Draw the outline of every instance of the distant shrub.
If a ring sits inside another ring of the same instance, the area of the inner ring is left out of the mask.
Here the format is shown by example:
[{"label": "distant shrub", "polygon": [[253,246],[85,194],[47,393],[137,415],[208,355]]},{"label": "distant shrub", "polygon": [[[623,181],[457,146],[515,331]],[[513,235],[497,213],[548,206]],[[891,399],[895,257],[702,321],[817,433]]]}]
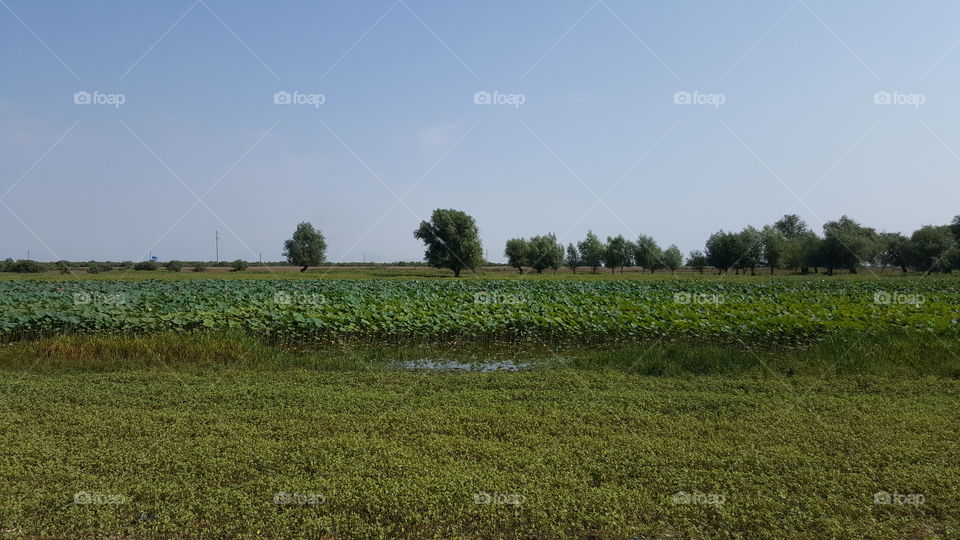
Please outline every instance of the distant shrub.
[{"label": "distant shrub", "polygon": [[203,266],[201,265],[197,265],[195,266],[194,266],[192,271],[195,272],[205,272],[206,270],[207,269]]},{"label": "distant shrub", "polygon": [[70,274],[70,267],[68,261],[61,260],[56,262],[56,268],[60,274]]},{"label": "distant shrub", "polygon": [[136,263],[133,267],[134,270],[141,271],[150,271],[158,269],[158,265],[155,261],[149,260],[151,261],[143,261]]},{"label": "distant shrub", "polygon": [[135,264],[131,261],[125,261],[121,263],[120,262],[119,268],[123,270],[129,270],[133,268]]},{"label": "distant shrub", "polygon": [[246,270],[249,266],[248,262],[238,259],[231,264],[232,272],[238,272]]},{"label": "distant shrub", "polygon": [[110,265],[102,263],[94,263],[87,267],[87,273],[92,274],[96,274],[110,271],[113,269]]},{"label": "distant shrub", "polygon": [[172,261],[167,262],[165,266],[166,270],[173,272],[180,272],[183,267],[183,262],[175,260],[170,260]]},{"label": "distant shrub", "polygon": [[41,273],[46,270],[45,266],[33,260],[18,260],[18,261],[6,264],[6,272],[25,273]]}]

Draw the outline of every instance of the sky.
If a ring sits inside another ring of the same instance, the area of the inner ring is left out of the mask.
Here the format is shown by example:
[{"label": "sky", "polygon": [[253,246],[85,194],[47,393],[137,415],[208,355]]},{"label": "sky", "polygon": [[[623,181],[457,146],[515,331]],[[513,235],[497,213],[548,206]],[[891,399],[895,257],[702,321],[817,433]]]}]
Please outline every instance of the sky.
[{"label": "sky", "polygon": [[845,214],[879,230],[909,232],[924,224],[946,224],[960,209],[960,3],[938,0],[924,2],[787,0],[739,1],[506,1],[460,2],[412,0],[314,2],[195,0],[157,2],[0,0],[0,257],[46,260],[213,260],[218,230],[220,260],[281,260],[282,243],[302,220],[311,222],[326,235],[329,261],[420,261],[424,249],[411,233],[436,208],[459,208],[476,218],[489,260],[502,261],[505,240],[554,232],[564,244],[582,239],[589,229],[603,237],[648,235],[685,252],[701,248],[711,232],[771,223],[785,213],[798,213],[815,229]]}]

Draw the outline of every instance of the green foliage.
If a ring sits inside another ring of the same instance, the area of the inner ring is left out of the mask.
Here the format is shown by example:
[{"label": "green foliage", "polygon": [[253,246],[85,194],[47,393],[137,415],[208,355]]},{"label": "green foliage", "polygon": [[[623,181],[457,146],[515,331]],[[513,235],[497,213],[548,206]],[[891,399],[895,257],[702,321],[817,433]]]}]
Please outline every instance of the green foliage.
[{"label": "green foliage", "polygon": [[100,263],[95,263],[90,265],[87,269],[87,273],[92,274],[97,274],[111,271],[112,269],[111,265]]},{"label": "green foliage", "polygon": [[706,255],[710,264],[720,273],[728,272],[731,267],[738,262],[738,258],[740,253],[740,240],[737,234],[721,230],[710,236],[706,243]]},{"label": "green foliage", "polygon": [[202,265],[198,264],[194,266],[192,271],[194,272],[201,273],[206,271],[206,267]]},{"label": "green foliage", "polygon": [[575,275],[577,269],[582,263],[579,253],[575,245],[572,243],[568,243],[566,250],[565,264]]},{"label": "green foliage", "polygon": [[231,263],[231,272],[240,272],[244,271],[248,269],[249,265],[245,260],[237,259]]},{"label": "green foliage", "polygon": [[156,261],[150,260],[137,262],[134,266],[133,269],[137,271],[153,271],[158,270],[159,266]]},{"label": "green foliage", "polygon": [[786,237],[778,227],[765,226],[760,233],[762,240],[760,259],[761,264],[770,268],[770,273],[773,274],[775,269],[780,268],[783,261],[785,246],[788,241]]},{"label": "green foliage", "polygon": [[881,266],[881,273],[889,266],[899,267],[903,273],[906,273],[910,262],[910,240],[899,233],[885,233],[878,234],[877,256],[874,261]]},{"label": "green foliage", "polygon": [[952,268],[951,253],[956,250],[956,242],[949,226],[932,226],[928,225],[920,228],[912,234],[909,245],[910,260],[911,266],[924,273],[939,272],[949,272]]},{"label": "green foliage", "polygon": [[603,265],[605,254],[605,248],[603,244],[597,236],[592,231],[588,231],[586,238],[582,241],[578,243],[578,248],[582,264],[591,268],[595,274],[599,266]]},{"label": "green foliage", "polygon": [[71,272],[70,266],[68,262],[69,261],[61,260],[56,262],[56,268],[59,273],[63,275],[70,274]]},{"label": "green foliage", "polygon": [[483,252],[478,228],[473,218],[462,211],[451,209],[435,209],[429,222],[423,221],[414,233],[414,237],[423,241],[426,246],[424,258],[434,268],[447,268],[453,271],[456,277],[460,277],[463,269],[475,269],[483,263]]},{"label": "green foliage", "polygon": [[308,222],[301,222],[297,226],[292,238],[285,241],[284,245],[283,254],[287,261],[302,268],[301,273],[311,266],[320,265],[325,259],[327,245],[323,234],[317,230]]},{"label": "green foliage", "polygon": [[682,253],[676,245],[670,245],[662,254],[662,265],[672,273],[682,266],[683,262],[683,257]]},{"label": "green foliage", "polygon": [[545,235],[532,237],[527,244],[525,264],[535,270],[539,275],[544,269],[551,268],[555,271],[563,265],[564,259],[564,249],[562,245],[556,241],[556,236],[552,233]]},{"label": "green foliage", "polygon": [[695,250],[690,252],[687,262],[687,266],[695,269],[701,274],[703,274],[705,268],[710,264],[706,255],[701,250]]},{"label": "green foliage", "polygon": [[614,271],[619,266],[622,272],[623,267],[630,263],[632,256],[628,243],[622,235],[618,235],[615,237],[608,237],[604,250],[604,265]]},{"label": "green foliage", "polygon": [[522,238],[512,238],[507,241],[505,248],[504,255],[507,259],[510,266],[517,269],[521,273],[524,265],[528,259],[528,242]]},{"label": "green foliage", "polygon": [[780,232],[783,237],[789,240],[797,238],[811,232],[805,222],[796,214],[785,215],[773,225],[773,228]]},{"label": "green foliage", "polygon": [[632,246],[633,250],[631,256],[637,266],[643,267],[646,270],[650,270],[652,274],[655,269],[666,267],[663,257],[663,253],[661,248],[651,236],[640,235],[637,240]]},{"label": "green foliage", "polygon": [[167,262],[165,266],[165,270],[172,272],[180,272],[185,264],[181,261],[176,260],[172,260]]},{"label": "green foliage", "polygon": [[842,216],[839,220],[828,222],[823,226],[824,232],[824,238],[820,244],[819,257],[822,265],[826,267],[830,276],[835,268],[844,268],[855,274],[863,263],[874,259],[877,245],[877,235],[874,229],[864,227],[855,221],[846,216]]},{"label": "green foliage", "polygon": [[41,273],[46,271],[46,266],[36,261],[30,260],[21,260],[13,261],[8,258],[4,265],[4,271],[15,273]]}]

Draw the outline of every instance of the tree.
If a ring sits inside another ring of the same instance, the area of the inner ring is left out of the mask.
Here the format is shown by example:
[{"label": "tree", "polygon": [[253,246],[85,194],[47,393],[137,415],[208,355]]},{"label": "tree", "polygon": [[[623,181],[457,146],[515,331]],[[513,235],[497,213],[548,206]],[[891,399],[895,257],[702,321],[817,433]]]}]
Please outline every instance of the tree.
[{"label": "tree", "polygon": [[637,266],[643,267],[645,272],[647,268],[653,273],[655,269],[664,267],[663,256],[662,250],[653,238],[645,235],[640,235],[633,247],[634,249],[632,255]]},{"label": "tree", "polygon": [[705,268],[709,265],[709,261],[706,255],[702,252],[698,250],[695,250],[690,252],[687,262],[687,266],[694,268],[700,273],[703,274]]},{"label": "tree", "polygon": [[736,235],[736,254],[737,256],[735,266],[745,274],[747,268],[751,270],[751,275],[755,275],[755,269],[757,265],[761,263],[763,238],[760,232],[752,226],[748,226]]},{"label": "tree", "polygon": [[414,231],[414,237],[423,241],[426,247],[424,258],[427,263],[436,268],[448,268],[459,278],[463,269],[474,269],[483,262],[482,247],[478,228],[473,218],[462,211],[451,209],[436,209],[432,214],[430,222],[422,221],[418,229]]},{"label": "tree", "polygon": [[815,267],[819,266],[818,257],[820,250],[821,239],[812,231],[807,231],[796,237],[787,239],[784,245],[781,260],[781,266],[787,268],[799,270],[801,274],[807,274],[810,267]]},{"label": "tree", "polygon": [[954,216],[954,218],[950,226],[956,242],[960,245],[960,215]]},{"label": "tree", "polygon": [[784,249],[787,239],[780,229],[768,225],[764,227],[761,233],[762,240],[761,253],[761,262],[770,268],[771,275],[774,274],[774,270],[780,267]]},{"label": "tree", "polygon": [[165,269],[171,272],[181,272],[184,265],[183,262],[176,260],[171,260],[166,263]]},{"label": "tree", "polygon": [[956,249],[956,242],[949,226],[936,226],[928,225],[922,227],[913,233],[910,239],[910,265],[926,274],[933,272],[949,272],[952,266],[950,258],[951,252]]},{"label": "tree", "polygon": [[588,231],[586,238],[582,241],[578,243],[578,248],[583,265],[587,266],[592,268],[593,273],[596,273],[598,267],[603,264],[605,256],[605,247],[598,238],[592,231]]},{"label": "tree", "polygon": [[567,267],[571,269],[574,274],[576,274],[577,267],[580,266],[581,262],[580,256],[576,248],[572,242],[567,245],[566,251],[566,256],[565,263]]},{"label": "tree", "polygon": [[738,243],[738,238],[736,233],[728,232],[721,230],[711,235],[705,246],[706,251],[706,255],[710,265],[717,269],[719,274],[727,272],[737,261]]},{"label": "tree", "polygon": [[237,259],[231,263],[232,272],[239,272],[247,270],[249,264],[245,261],[241,259]]},{"label": "tree", "polygon": [[881,266],[881,275],[887,266],[898,266],[905,275],[909,266],[910,246],[910,239],[899,233],[889,233],[885,232],[878,235],[877,255],[875,259],[876,263]]},{"label": "tree", "polygon": [[555,271],[564,264],[564,247],[556,241],[556,236],[552,233],[545,235],[532,237],[528,242],[527,257],[526,265],[534,269],[539,275],[545,268],[551,268]]},{"label": "tree", "polygon": [[325,253],[327,245],[323,234],[315,229],[309,222],[301,222],[297,226],[292,238],[285,241],[283,254],[290,263],[302,267],[300,271],[305,272],[309,266],[317,266],[325,260]]},{"label": "tree", "polygon": [[786,239],[794,239],[810,231],[807,225],[798,215],[794,214],[783,215],[781,219],[774,223],[773,228],[780,232]]},{"label": "tree", "polygon": [[512,267],[517,268],[522,275],[523,271],[522,268],[527,259],[528,243],[524,238],[512,238],[507,241],[504,253],[508,260],[508,264]]},{"label": "tree", "polygon": [[628,243],[622,235],[618,235],[614,238],[608,237],[604,252],[604,264],[614,272],[616,267],[621,267],[621,274],[625,265],[630,262],[631,258],[628,248]]},{"label": "tree", "polygon": [[662,261],[664,266],[672,273],[676,271],[683,263],[683,256],[677,245],[671,245],[663,252]]},{"label": "tree", "polygon": [[829,222],[824,224],[824,239],[820,246],[820,255],[822,259],[822,263],[827,269],[829,275],[833,275],[834,268],[846,268],[852,273],[856,273],[863,261],[871,261],[874,257],[877,244],[875,230],[863,226],[846,216],[842,216],[839,220]]}]

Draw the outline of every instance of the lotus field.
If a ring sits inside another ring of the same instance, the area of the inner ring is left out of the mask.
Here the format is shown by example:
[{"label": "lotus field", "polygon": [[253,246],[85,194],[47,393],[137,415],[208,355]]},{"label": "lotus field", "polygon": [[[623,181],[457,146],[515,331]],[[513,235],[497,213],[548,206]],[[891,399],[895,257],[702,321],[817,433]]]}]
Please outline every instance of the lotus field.
[{"label": "lotus field", "polygon": [[501,280],[224,280],[206,279],[171,281],[0,281],[0,338],[10,341],[62,334],[149,334],[173,331],[237,330],[273,343],[429,342],[433,341],[622,343],[664,339],[793,344],[812,342],[838,332],[931,334],[945,337],[957,335],[960,317],[960,297],[955,279],[921,277],[897,279],[826,280],[777,279],[750,281],[733,281],[685,279],[650,281],[622,280],[601,281]]}]

